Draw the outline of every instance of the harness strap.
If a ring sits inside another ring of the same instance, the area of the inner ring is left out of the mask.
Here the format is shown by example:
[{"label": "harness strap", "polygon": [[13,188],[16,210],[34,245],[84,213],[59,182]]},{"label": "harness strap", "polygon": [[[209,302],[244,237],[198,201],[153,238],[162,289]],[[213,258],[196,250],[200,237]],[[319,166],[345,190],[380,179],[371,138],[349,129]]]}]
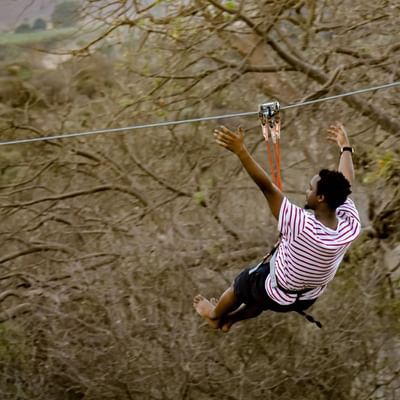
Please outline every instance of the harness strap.
[{"label": "harness strap", "polygon": [[272,256],[269,262],[270,268],[270,274],[271,284],[273,288],[279,287],[278,286],[277,280],[276,277],[275,268],[276,250],[272,255]]},{"label": "harness strap", "polygon": [[[274,184],[278,184],[277,182],[277,178],[275,174],[275,170],[273,161],[271,149],[270,144],[268,140],[266,140],[267,155],[269,163],[270,170],[272,181]],[[279,175],[279,171],[277,171],[278,173]]]},{"label": "harness strap", "polygon": [[287,294],[296,294],[297,296],[296,302],[302,294],[306,293],[315,289],[316,288],[307,288],[299,290],[293,290],[287,289],[281,286],[278,281],[276,275],[275,271],[276,249],[275,249],[270,260],[270,275],[271,283],[273,288],[278,288],[282,291]]},{"label": "harness strap", "polygon": [[[282,291],[287,294],[296,294],[297,296],[295,302],[299,301],[301,295],[316,288],[307,288],[300,290],[296,291],[287,289],[282,287],[277,279],[275,271],[275,262],[277,251],[278,245],[271,250],[268,256],[271,255],[269,262],[270,268],[270,274],[271,284],[273,288],[278,288]],[[299,314],[305,317],[310,323],[315,323],[321,330],[322,326],[320,321],[316,320],[310,315],[301,310],[294,310]]]},{"label": "harness strap", "polygon": [[[260,114],[260,118],[262,129],[263,135],[266,143],[267,153],[268,159],[272,182],[282,191],[281,171],[280,162],[280,122],[279,118],[273,117],[268,119],[264,114]],[[272,143],[272,149],[269,142],[269,141],[270,136]],[[274,164],[273,155],[275,159],[275,168]]]},{"label": "harness strap", "polygon": [[280,140],[278,139],[279,140],[275,143],[274,144],[274,148],[276,163],[277,177],[276,182],[278,187],[282,190],[281,172],[280,159]]},{"label": "harness strap", "polygon": [[322,329],[323,326],[320,321],[314,319],[311,315],[306,313],[303,311],[301,311],[297,310],[296,312],[301,315],[305,317],[310,323],[312,323],[316,324],[318,328]]}]

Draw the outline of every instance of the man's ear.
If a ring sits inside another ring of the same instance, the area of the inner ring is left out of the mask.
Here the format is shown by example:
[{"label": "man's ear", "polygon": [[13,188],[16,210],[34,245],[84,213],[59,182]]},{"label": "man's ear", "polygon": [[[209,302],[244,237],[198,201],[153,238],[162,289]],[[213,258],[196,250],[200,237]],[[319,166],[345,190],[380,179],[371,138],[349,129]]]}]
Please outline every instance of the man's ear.
[{"label": "man's ear", "polygon": [[319,203],[321,203],[325,201],[325,197],[322,193],[321,195],[317,195],[317,199]]}]

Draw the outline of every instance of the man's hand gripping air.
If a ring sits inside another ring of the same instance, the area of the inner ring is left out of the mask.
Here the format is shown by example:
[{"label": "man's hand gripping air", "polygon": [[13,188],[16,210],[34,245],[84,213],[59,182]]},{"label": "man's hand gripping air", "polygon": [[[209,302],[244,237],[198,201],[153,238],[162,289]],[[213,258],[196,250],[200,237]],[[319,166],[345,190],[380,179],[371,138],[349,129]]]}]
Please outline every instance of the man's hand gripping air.
[{"label": "man's hand gripping air", "polygon": [[214,135],[216,139],[216,143],[239,156],[241,152],[245,151],[244,140],[244,132],[242,127],[239,127],[236,133],[223,126],[214,130]]},{"label": "man's hand gripping air", "polygon": [[240,126],[236,132],[234,132],[224,126],[222,126],[214,130],[214,134],[217,144],[236,154],[247,172],[252,179],[258,186],[266,198],[272,213],[277,220],[283,199],[283,195],[279,188],[273,183],[265,171],[258,164],[249,153],[244,143],[244,131]]}]

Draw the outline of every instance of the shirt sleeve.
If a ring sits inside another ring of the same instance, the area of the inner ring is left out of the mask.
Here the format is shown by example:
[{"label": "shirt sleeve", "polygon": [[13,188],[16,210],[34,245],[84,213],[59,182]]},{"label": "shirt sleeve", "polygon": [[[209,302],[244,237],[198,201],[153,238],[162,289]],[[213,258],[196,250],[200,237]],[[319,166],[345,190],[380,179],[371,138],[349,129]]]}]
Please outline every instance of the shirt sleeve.
[{"label": "shirt sleeve", "polygon": [[352,199],[348,198],[347,198],[344,204],[343,204],[336,209],[336,213],[338,217],[355,222],[360,225],[360,219],[359,214]]},{"label": "shirt sleeve", "polygon": [[359,214],[354,203],[352,199],[348,198],[347,199],[344,204],[340,206],[336,209],[336,213],[339,218],[344,219],[348,223],[349,227],[348,233],[349,237],[349,240],[354,240],[359,234],[361,230],[361,224]]},{"label": "shirt sleeve", "polygon": [[295,240],[298,235],[304,230],[305,225],[307,216],[305,210],[293,204],[285,197],[282,203],[279,215],[278,228],[282,235],[290,241]]}]

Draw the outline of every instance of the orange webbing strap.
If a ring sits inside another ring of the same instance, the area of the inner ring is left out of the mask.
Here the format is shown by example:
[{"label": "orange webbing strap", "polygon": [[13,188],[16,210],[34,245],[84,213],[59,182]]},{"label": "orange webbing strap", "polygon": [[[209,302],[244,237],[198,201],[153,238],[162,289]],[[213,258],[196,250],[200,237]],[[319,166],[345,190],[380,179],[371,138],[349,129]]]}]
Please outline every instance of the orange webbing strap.
[{"label": "orange webbing strap", "polygon": [[280,190],[282,191],[281,173],[280,160],[280,140],[278,137],[276,143],[274,143],[274,150],[276,163],[277,177],[276,183]]},{"label": "orange webbing strap", "polygon": [[269,165],[272,181],[275,184],[277,184],[277,179],[275,173],[274,166],[271,149],[270,144],[268,139],[266,139],[267,156],[268,156]]},{"label": "orange webbing strap", "polygon": [[[280,190],[282,190],[282,186],[280,166],[280,128],[275,125],[271,130],[271,135],[273,147],[273,152],[271,151],[271,147],[269,142],[269,138],[268,129],[269,129],[266,119],[261,119],[263,135],[266,142],[267,153],[272,182],[277,185]],[[275,170],[272,153],[274,153],[275,162],[276,168],[276,173]]]}]

